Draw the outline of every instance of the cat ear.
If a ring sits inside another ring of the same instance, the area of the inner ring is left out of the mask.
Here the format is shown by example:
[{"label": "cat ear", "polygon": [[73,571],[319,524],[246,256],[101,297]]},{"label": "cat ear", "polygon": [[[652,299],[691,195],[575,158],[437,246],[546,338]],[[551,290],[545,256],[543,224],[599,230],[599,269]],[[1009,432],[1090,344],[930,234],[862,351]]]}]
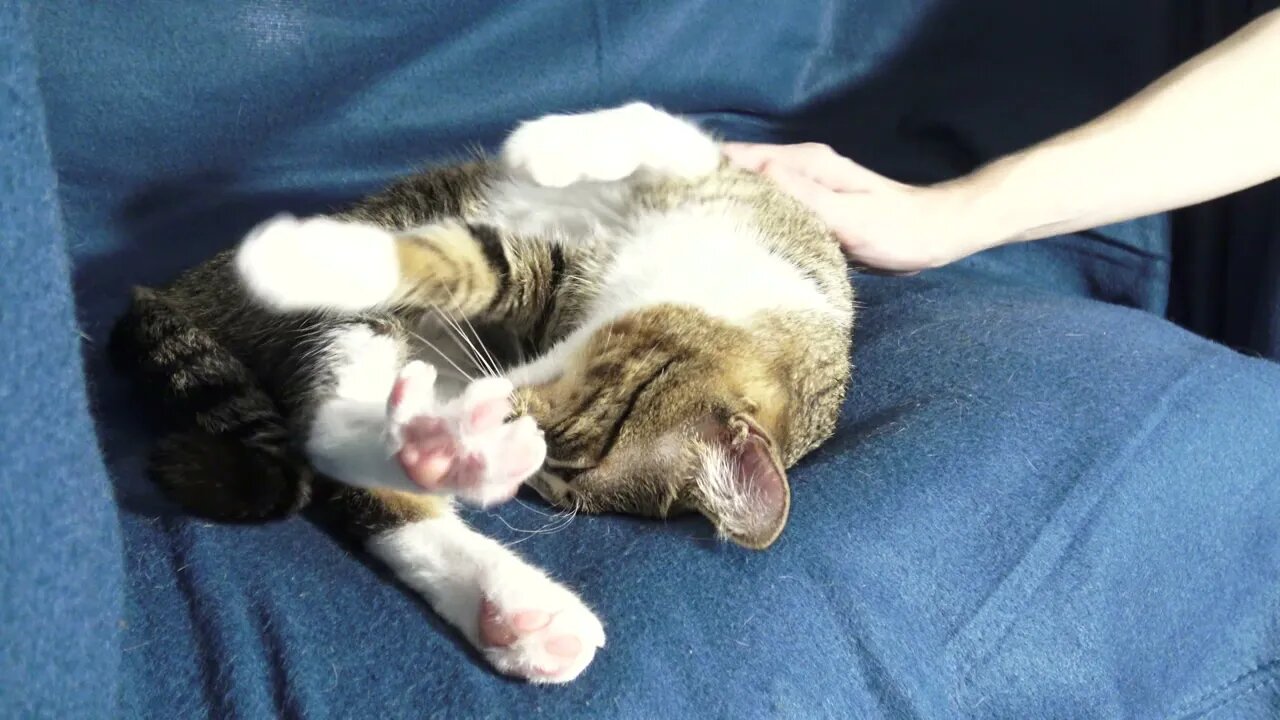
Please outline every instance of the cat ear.
[{"label": "cat ear", "polygon": [[774,450],[774,443],[765,431],[747,414],[738,414],[728,420],[715,422],[716,431],[703,433],[704,442],[702,464],[697,480],[698,509],[714,524],[721,536],[750,549],[762,549],[770,545],[783,530],[789,511],[789,485],[783,468]]}]

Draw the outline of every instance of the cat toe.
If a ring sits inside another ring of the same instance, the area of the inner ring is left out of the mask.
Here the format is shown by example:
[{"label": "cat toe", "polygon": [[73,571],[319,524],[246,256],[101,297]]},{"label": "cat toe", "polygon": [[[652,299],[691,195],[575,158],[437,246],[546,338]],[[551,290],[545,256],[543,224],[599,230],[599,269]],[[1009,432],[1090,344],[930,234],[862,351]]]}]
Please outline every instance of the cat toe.
[{"label": "cat toe", "polygon": [[438,374],[433,367],[420,361],[408,363],[401,371],[388,398],[388,409],[395,456],[409,480],[424,490],[438,492],[446,491],[459,449],[453,432],[445,418],[440,415],[436,407],[434,385]]},{"label": "cat toe", "polygon": [[388,412],[393,422],[400,424],[405,423],[415,417],[427,414],[434,409],[435,399],[434,387],[438,374],[434,367],[421,361],[412,361],[404,366],[398,375],[388,399]]},{"label": "cat toe", "polygon": [[445,423],[440,418],[420,417],[410,421],[402,427],[402,445],[396,456],[405,473],[412,482],[426,490],[438,491],[443,489],[454,467],[457,449]]},{"label": "cat toe", "polygon": [[514,420],[506,426],[504,442],[505,451],[502,457],[503,465],[503,473],[508,480],[518,485],[529,478],[541,468],[545,460],[547,449],[543,434],[532,417],[524,416]]},{"label": "cat toe", "polygon": [[465,389],[462,401],[461,416],[464,432],[483,433],[500,427],[512,411],[511,396],[515,388],[510,381],[504,378],[492,377],[474,381]]},{"label": "cat toe", "polygon": [[460,434],[459,441],[469,462],[464,471],[458,472],[460,483],[459,498],[469,503],[485,507],[507,500],[514,496],[522,483],[540,468],[545,458],[546,448],[541,432],[532,417],[524,416],[507,421],[512,412],[511,396],[513,389],[511,382],[503,378],[485,378],[474,382],[464,391],[458,411]]},{"label": "cat toe", "polygon": [[541,433],[532,417],[524,416],[498,426],[478,436],[465,437],[464,441],[470,448],[464,470],[458,471],[459,498],[474,505],[486,507],[508,500],[516,494],[520,486],[542,466],[546,453],[546,446]]}]

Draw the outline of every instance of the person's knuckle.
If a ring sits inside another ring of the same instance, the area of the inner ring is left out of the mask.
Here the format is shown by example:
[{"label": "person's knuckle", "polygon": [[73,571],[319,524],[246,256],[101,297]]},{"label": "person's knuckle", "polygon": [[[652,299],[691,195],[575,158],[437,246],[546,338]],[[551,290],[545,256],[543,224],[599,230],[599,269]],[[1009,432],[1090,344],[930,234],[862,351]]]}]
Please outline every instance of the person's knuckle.
[{"label": "person's knuckle", "polygon": [[814,142],[805,142],[797,146],[801,152],[814,157],[825,156],[833,153],[832,148],[824,143]]}]

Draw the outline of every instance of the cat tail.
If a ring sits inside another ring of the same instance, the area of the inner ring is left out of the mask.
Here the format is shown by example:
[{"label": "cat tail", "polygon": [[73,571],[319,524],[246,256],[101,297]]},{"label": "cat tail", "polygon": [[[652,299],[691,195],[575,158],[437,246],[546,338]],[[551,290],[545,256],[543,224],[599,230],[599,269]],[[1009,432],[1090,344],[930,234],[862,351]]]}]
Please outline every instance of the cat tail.
[{"label": "cat tail", "polygon": [[279,518],[295,513],[310,501],[313,475],[308,464],[291,442],[287,424],[273,400],[260,388],[248,368],[158,291],[135,287],[131,307],[114,328],[109,349],[116,366],[140,384],[146,394],[156,400],[167,428],[177,428],[156,444],[149,459],[149,474],[166,494],[193,514],[219,521],[253,522]]}]

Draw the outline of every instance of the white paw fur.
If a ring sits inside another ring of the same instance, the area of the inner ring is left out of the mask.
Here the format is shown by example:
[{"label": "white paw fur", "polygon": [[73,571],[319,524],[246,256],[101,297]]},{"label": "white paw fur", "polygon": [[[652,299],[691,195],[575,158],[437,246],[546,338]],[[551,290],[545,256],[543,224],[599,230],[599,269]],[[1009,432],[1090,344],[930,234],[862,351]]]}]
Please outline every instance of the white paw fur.
[{"label": "white paw fur", "polygon": [[690,121],[672,115],[644,103],[637,102],[611,109],[579,114],[551,115],[523,123],[510,135],[503,148],[503,160],[513,171],[527,175],[534,183],[547,187],[562,188],[581,181],[619,181],[642,169],[686,179],[696,178],[713,172],[720,163],[720,151],[715,141]]},{"label": "white paw fur", "polygon": [[289,215],[280,215],[256,226],[246,237],[235,254],[235,270],[248,291],[260,302],[279,311],[322,310],[355,311],[371,308],[386,302],[393,296],[399,281],[399,268],[394,239],[389,232],[374,226],[319,217],[299,219]]},{"label": "white paw fur", "polygon": [[[597,617],[572,591],[556,582],[495,541],[473,531],[452,514],[418,522],[383,533],[370,541],[368,550],[385,562],[405,584],[422,594],[435,610],[465,636],[498,671],[537,683],[564,683],[578,677],[605,643],[605,630]],[[488,641],[482,628],[487,603],[508,620],[520,613],[542,613],[547,619],[545,626],[520,633],[497,646]],[[568,637],[577,641],[576,652],[567,655],[553,652],[552,641]]]}]

